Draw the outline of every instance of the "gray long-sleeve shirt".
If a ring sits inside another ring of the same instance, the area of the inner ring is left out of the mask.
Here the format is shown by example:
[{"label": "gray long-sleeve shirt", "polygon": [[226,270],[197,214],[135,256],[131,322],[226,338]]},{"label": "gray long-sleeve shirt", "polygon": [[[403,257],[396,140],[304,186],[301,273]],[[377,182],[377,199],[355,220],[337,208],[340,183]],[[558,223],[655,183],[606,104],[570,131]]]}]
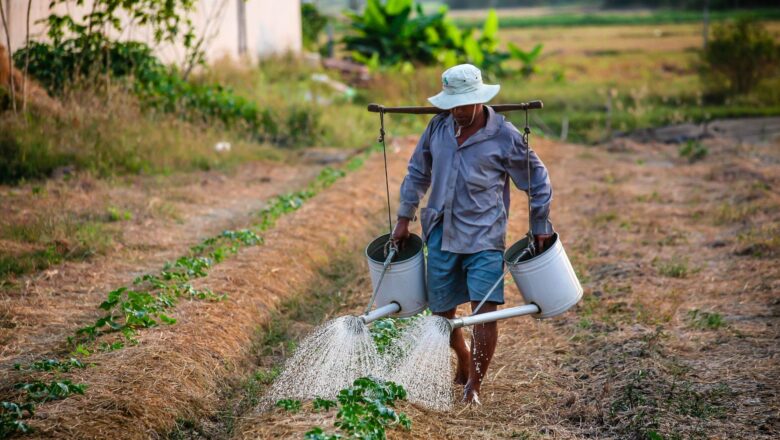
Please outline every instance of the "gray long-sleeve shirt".
[{"label": "gray long-sleeve shirt", "polygon": [[[408,173],[401,186],[401,201],[398,212],[399,217],[413,218],[421,199],[430,187],[431,191],[427,207],[419,212],[425,238],[439,221],[443,221],[442,250],[466,254],[487,250],[504,250],[509,199],[509,178],[521,190],[528,191],[526,160],[527,147],[520,132],[502,116],[488,106],[488,118],[485,126],[458,147],[453,118],[447,113],[439,114],[432,119],[421,137],[408,165]],[[535,152],[531,149],[531,192],[533,196],[531,210],[533,234],[551,234],[554,230],[549,218],[552,189],[547,170]]]}]

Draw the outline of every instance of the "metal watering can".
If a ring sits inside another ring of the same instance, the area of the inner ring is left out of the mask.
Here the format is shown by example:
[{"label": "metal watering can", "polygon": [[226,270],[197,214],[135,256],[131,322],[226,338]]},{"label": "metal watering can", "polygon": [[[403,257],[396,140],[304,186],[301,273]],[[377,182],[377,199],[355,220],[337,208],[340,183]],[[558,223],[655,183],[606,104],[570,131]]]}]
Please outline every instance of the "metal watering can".
[{"label": "metal watering can", "polygon": [[[541,319],[560,315],[576,304],[582,298],[583,290],[567,256],[558,234],[554,233],[551,246],[537,255],[529,232],[528,236],[514,243],[504,254],[504,261],[507,267],[505,272],[495,283],[472,315],[450,319],[449,323],[452,329],[526,315],[533,315]],[[384,234],[371,242],[365,249],[374,293],[364,314],[359,317],[367,324],[387,316],[407,317],[422,312],[427,306],[427,293],[425,285],[425,264],[422,239],[412,233],[401,252],[392,245],[389,234]],[[482,314],[476,314],[504,278],[506,271],[510,272],[526,304]],[[384,113],[435,114],[445,111],[434,107],[400,107],[388,108],[375,104],[370,104],[367,110],[380,113],[380,141],[384,146]],[[530,132],[527,123],[527,110],[542,108],[541,100],[527,103],[491,106],[496,111],[526,110],[526,137]],[[530,146],[527,160],[530,183]],[[391,222],[388,184],[388,221]],[[529,224],[531,195],[529,190]],[[385,169],[387,185],[387,168],[385,155]],[[376,309],[370,310],[375,303]]]}]

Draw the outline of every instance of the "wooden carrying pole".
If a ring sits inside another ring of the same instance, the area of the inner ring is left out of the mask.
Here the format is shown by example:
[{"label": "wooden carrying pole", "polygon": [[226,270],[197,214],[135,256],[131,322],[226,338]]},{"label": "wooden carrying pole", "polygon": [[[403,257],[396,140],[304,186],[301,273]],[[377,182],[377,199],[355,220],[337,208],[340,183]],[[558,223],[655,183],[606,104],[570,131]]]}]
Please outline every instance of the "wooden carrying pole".
[{"label": "wooden carrying pole", "polygon": [[[378,104],[373,103],[368,105],[368,111],[370,112],[381,113],[422,114],[437,114],[449,111],[434,107],[426,107],[422,106],[418,107],[411,106],[407,107],[388,107]],[[513,104],[503,104],[491,105],[494,111],[499,112],[505,112],[522,110],[543,109],[543,104],[541,100],[536,100],[525,103]]]}]

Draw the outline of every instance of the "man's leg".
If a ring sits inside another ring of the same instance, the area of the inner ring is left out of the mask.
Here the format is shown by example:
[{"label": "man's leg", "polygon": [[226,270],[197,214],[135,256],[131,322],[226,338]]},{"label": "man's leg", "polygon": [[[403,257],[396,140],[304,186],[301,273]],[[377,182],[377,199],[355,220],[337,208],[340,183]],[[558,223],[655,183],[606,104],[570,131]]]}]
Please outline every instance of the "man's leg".
[{"label": "man's leg", "polygon": [[[482,381],[486,374],[496,348],[498,333],[497,322],[491,322],[489,323],[474,325],[473,330],[471,360],[471,365],[468,382],[464,390],[464,402],[472,402],[476,400],[481,388]],[[486,302],[478,312],[480,314],[497,310],[497,303]],[[476,308],[479,302],[472,300],[471,305],[472,311]]]},{"label": "man's leg", "polygon": [[[455,383],[465,386],[469,378],[471,363],[471,355],[465,341],[462,330],[459,328],[452,331],[450,337],[450,347],[455,351],[457,359],[457,366],[455,379]],[[444,317],[448,319],[454,318],[456,313],[456,308],[444,312],[432,313],[435,315]]]},{"label": "man's leg", "polygon": [[[464,274],[461,268],[460,255],[441,250],[442,223],[432,229],[428,236],[427,281],[429,307],[433,314],[451,319],[455,316],[457,306],[468,301],[466,282]],[[465,385],[468,379],[471,356],[465,342],[462,331],[459,329],[452,332],[450,338],[450,345],[457,355],[458,365],[455,379],[456,383]]]},{"label": "man's leg", "polygon": [[[476,308],[481,300],[489,293],[491,288],[498,280],[503,280],[490,295],[480,310],[479,314],[495,311],[499,305],[504,303],[503,274],[504,263],[502,251],[488,250],[472,254],[464,258],[463,263],[466,275],[472,311]],[[472,331],[471,356],[472,360],[468,383],[464,390],[464,402],[478,402],[478,397],[483,379],[486,375],[495,350],[498,334],[497,322],[475,325]]]}]

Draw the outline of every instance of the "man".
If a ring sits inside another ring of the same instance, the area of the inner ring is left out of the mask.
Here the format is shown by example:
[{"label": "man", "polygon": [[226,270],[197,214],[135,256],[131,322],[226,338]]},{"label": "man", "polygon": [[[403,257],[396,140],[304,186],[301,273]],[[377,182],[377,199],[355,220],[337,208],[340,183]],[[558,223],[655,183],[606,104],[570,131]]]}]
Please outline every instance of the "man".
[{"label": "man", "polygon": [[[401,186],[401,201],[393,238],[400,246],[409,235],[408,227],[423,196],[431,189],[428,206],[420,211],[423,235],[428,247],[427,280],[429,307],[435,315],[451,318],[455,316],[457,306],[470,301],[473,310],[503,273],[503,254],[509,205],[509,178],[521,189],[527,191],[529,187],[533,195],[531,211],[532,229],[537,251],[543,250],[554,232],[548,216],[553,192],[546,168],[535,153],[531,151],[531,181],[529,186],[526,159],[527,146],[521,133],[501,115],[484,105],[498,93],[500,86],[483,84],[480,69],[466,63],[451,68],[442,74],[443,91],[428,99],[434,106],[448,111],[434,117],[422,135],[408,165],[408,173]],[[463,401],[479,403],[478,394],[494,352],[497,340],[497,323],[474,326],[470,354],[460,328],[453,331],[450,341],[458,360],[455,382],[464,385]],[[494,312],[503,301],[503,281],[478,312]]]}]

